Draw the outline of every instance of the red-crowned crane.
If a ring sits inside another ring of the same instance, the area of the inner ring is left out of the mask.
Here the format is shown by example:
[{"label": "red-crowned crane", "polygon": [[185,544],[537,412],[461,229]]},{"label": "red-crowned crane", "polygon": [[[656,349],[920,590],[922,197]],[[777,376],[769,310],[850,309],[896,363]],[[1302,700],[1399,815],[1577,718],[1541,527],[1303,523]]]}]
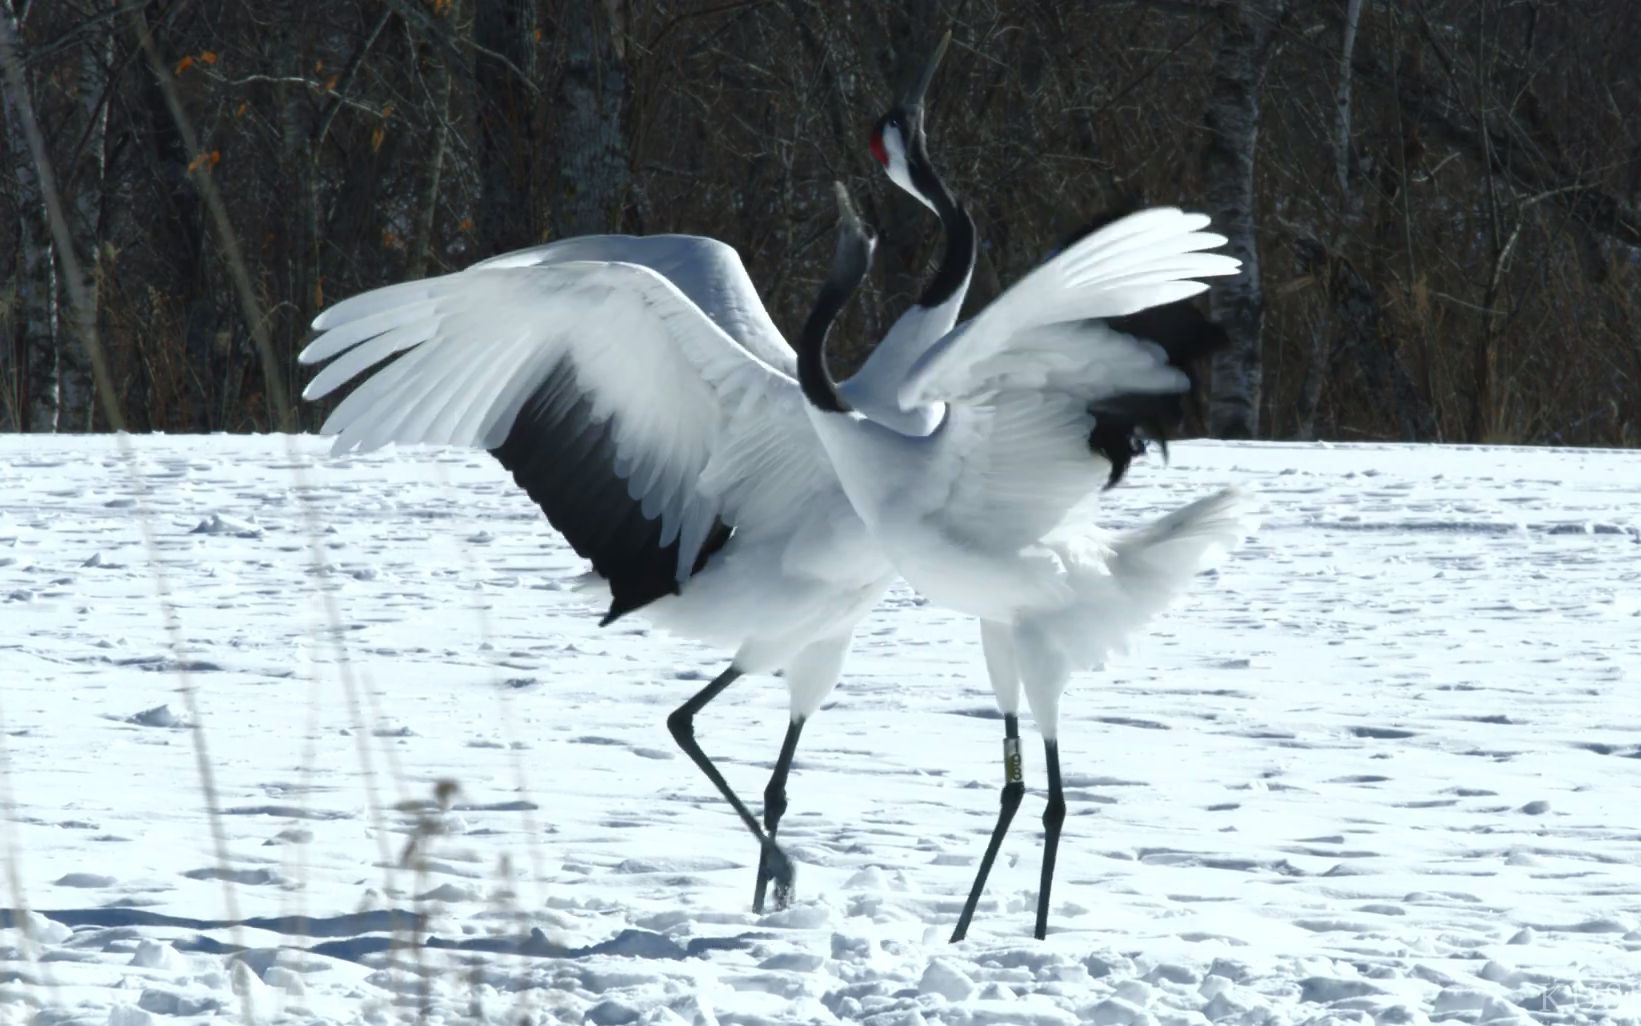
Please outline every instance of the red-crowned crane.
[{"label": "red-crowned crane", "polygon": [[[900,574],[930,602],[980,618],[991,682],[1006,718],[1008,777],[1000,817],[952,940],[963,938],[1023,788],[1018,769],[1017,717],[1022,689],[1043,737],[1050,790],[1035,936],[1044,937],[1064,806],[1057,745],[1059,699],[1073,670],[1098,667],[1134,630],[1181,592],[1209,552],[1231,546],[1246,529],[1243,497],[1232,488],[1204,498],[1130,533],[1111,537],[1086,524],[1083,503],[1103,484],[1108,461],[1090,458],[1091,435],[1104,408],[1144,415],[1148,397],[1177,397],[1190,385],[1159,344],[1087,321],[1117,318],[1188,297],[1208,287],[1193,279],[1236,273],[1240,264],[1230,257],[1203,251],[1223,245],[1204,216],[1159,207],[1120,218],[1077,240],[925,352],[900,380],[896,397],[903,411],[939,405],[943,413],[934,432],[908,434],[854,408],[829,377],[825,357],[826,325],[810,321],[798,343],[798,377],[812,421],[849,500]],[[839,184],[839,255],[827,295],[848,292],[863,274],[874,245]],[[959,204],[950,204],[957,219],[969,220]]]},{"label": "red-crowned crane", "polygon": [[[731,665],[667,719],[675,740],[727,799],[761,846],[754,907],[761,911],[770,879],[779,905],[790,897],[793,866],[773,841],[785,804],[785,783],[802,727],[834,687],[856,624],[891,582],[894,570],[846,495],[805,413],[798,358],[773,326],[732,247],[693,236],[590,236],[501,256],[451,275],[384,288],[344,301],[315,320],[319,335],[300,357],[306,364],[332,359],[303,392],[313,400],[370,371],[324,424],[340,451],[416,442],[483,446],[497,457],[592,569],[611,599],[604,623],[637,610],[663,628],[732,650]],[[792,716],[765,797],[763,828],[694,740],[693,716],[740,675],[784,669]],[[909,311],[856,377],[831,391],[866,408],[878,403],[885,426],[913,437],[941,432],[947,418],[940,404],[901,400],[908,372],[954,321],[973,261],[972,223],[967,247],[947,247],[961,262],[959,288]],[[829,281],[809,325],[828,324],[849,290]],[[1178,375],[1152,382],[1156,393],[1181,389]],[[984,630],[991,664],[997,623]],[[910,100],[919,104],[934,62]],[[1050,263],[1073,259],[1080,243]]]},{"label": "red-crowned crane", "polygon": [[[867,419],[905,436],[929,435],[946,415],[946,403],[905,397],[897,390],[915,363],[955,325],[972,276],[977,248],[973,222],[936,171],[928,154],[923,101],[951,34],[946,32],[913,90],[879,119],[870,136],[869,148],[891,182],[937,215],[944,231],[944,252],[937,271],[913,307],[903,314],[863,366],[868,387],[843,390],[845,402]],[[1093,353],[1119,336],[1160,347],[1169,365],[1183,371],[1190,386],[1195,361],[1227,344],[1223,329],[1183,299],[1142,308],[1130,314],[1055,326],[1066,354],[1085,346]],[[1132,391],[1113,381],[1114,395],[1087,394],[1088,453],[1107,469],[1106,488],[1116,484],[1149,438],[1162,444],[1183,420],[1189,389]],[[1010,624],[983,620],[980,633],[988,677],[1004,719],[1004,783],[997,822],[952,939],[964,938],[1002,841],[1024,795],[1023,765],[1019,748],[1020,671]],[[1041,886],[1037,934],[1043,936],[1056,842],[1063,814],[1056,754],[1050,753],[1050,800],[1044,823],[1049,837]],[[1134,615],[1128,629],[1138,626],[1183,586],[1183,578],[1151,600],[1134,606],[1131,596],[1113,596]],[[1099,665],[1105,653],[1119,644],[1126,631],[1118,629],[1110,639],[1093,644],[1076,665]],[[1227,497],[1216,521],[1222,540],[1240,530],[1236,506]],[[1066,244],[1117,221],[1123,212],[1108,212],[1088,222]],[[1097,549],[1106,542],[1088,530],[1073,535],[1076,544]],[[1104,557],[1086,554],[1083,563],[1098,567]]]}]

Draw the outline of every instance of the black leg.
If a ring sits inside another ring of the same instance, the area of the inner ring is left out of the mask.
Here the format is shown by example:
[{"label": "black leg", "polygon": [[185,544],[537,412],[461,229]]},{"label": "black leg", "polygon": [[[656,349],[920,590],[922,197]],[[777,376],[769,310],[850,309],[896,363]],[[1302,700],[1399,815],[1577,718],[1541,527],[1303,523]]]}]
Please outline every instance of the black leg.
[{"label": "black leg", "polygon": [[1062,825],[1066,814],[1058,755],[1057,741],[1045,740],[1045,752],[1049,789],[1048,803],[1044,813],[1045,843],[1035,933],[1035,937],[1040,940],[1046,938],[1047,922],[1051,889]]},{"label": "black leg", "polygon": [[[775,839],[780,821],[787,807],[786,782],[804,723],[803,719],[792,719],[790,723],[771,777],[764,794],[764,826],[771,843]],[[767,854],[764,848],[765,855],[761,853],[753,907],[754,912],[762,914],[767,886],[770,880]],[[774,909],[778,911],[789,907],[792,896],[790,887],[784,888],[777,883],[774,895]]]},{"label": "black leg", "polygon": [[1004,715],[1005,733],[1004,750],[1005,784],[1001,793],[999,816],[966,903],[951,938],[954,943],[964,939],[1005,835],[1024,795],[1023,769],[1019,743],[1018,720],[1017,715]]},{"label": "black leg", "polygon": [[668,727],[675,741],[716,787],[737,813],[747,828],[759,841],[763,854],[760,865],[767,864],[769,874],[779,888],[783,886],[789,890],[792,886],[794,871],[790,862],[761,828],[752,814],[697,743],[693,731],[693,715],[742,675],[741,671],[732,665],[668,717]]}]

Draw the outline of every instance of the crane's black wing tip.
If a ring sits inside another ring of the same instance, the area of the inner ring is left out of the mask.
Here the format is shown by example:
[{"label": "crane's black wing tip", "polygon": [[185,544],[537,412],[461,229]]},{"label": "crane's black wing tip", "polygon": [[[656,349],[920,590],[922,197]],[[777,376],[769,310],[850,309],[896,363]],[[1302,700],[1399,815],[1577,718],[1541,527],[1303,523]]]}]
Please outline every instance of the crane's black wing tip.
[{"label": "crane's black wing tip", "polygon": [[[600,627],[681,589],[676,578],[679,541],[661,544],[663,524],[644,516],[640,501],[630,496],[627,481],[613,470],[617,462],[611,418],[595,419],[592,402],[578,385],[572,364],[563,360],[549,372],[522,405],[502,443],[489,451],[547,516],[549,522],[610,586],[612,601]],[[699,573],[710,556],[725,546],[733,529],[716,519],[691,572]]]}]

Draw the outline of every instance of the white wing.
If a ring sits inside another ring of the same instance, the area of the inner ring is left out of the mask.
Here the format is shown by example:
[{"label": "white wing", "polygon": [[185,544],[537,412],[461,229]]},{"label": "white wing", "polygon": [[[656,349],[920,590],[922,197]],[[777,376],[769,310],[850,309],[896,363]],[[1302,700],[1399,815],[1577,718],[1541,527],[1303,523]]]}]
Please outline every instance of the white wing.
[{"label": "white wing", "polygon": [[[1172,208],[1156,208],[1129,215],[1087,236],[1031,272],[970,321],[951,332],[918,360],[899,387],[902,407],[947,400],[972,399],[1012,387],[1040,387],[1052,381],[1072,388],[1098,383],[1108,354],[1103,351],[1089,362],[1087,350],[1080,348],[1082,335],[1066,323],[1084,319],[1117,317],[1198,294],[1208,287],[1194,278],[1238,273],[1240,262],[1226,255],[1200,252],[1226,243],[1224,237],[1199,230],[1209,224],[1206,215],[1188,214]],[[1159,378],[1148,390],[1164,387]],[[1107,380],[1106,387],[1124,388]]]},{"label": "white wing", "polygon": [[1060,523],[1068,511],[1104,481],[1107,467],[1089,449],[1088,436],[1094,422],[1085,401],[1061,392],[1013,391],[994,395],[977,404],[953,405],[939,434],[938,459],[947,463],[935,473],[950,484],[930,515],[954,535],[987,549],[1010,550],[1034,543]]},{"label": "white wing", "polygon": [[1237,260],[1199,251],[1223,244],[1223,237],[1203,232],[1207,217],[1158,208],[1126,217],[1086,237],[1023,279],[971,321],[946,336],[911,371],[901,389],[902,403],[950,401],[950,410],[937,449],[948,491],[935,514],[952,534],[1002,549],[1032,544],[1058,525],[1105,477],[1105,464],[1089,449],[1096,404],[1113,397],[1179,393],[1189,389],[1189,380],[1160,346],[1081,318],[1117,317],[1190,296],[1207,287],[1189,277],[1235,273]]},{"label": "white wing", "polygon": [[[838,484],[798,406],[795,431],[764,419],[792,407],[781,395],[799,395],[794,380],[744,348],[658,269],[626,263],[532,259],[516,254],[450,275],[389,287],[346,300],[315,320],[322,333],[299,357],[305,364],[336,357],[308,386],[303,397],[314,400],[376,367],[333,411],[322,431],[336,435],[335,450],[369,449],[391,442],[481,446],[496,452],[571,544],[608,578],[632,549],[669,550],[668,585],[687,579],[700,557],[734,529],[778,530],[781,525],[743,523],[744,515],[808,501]],[[779,450],[757,461],[743,456],[747,439],[760,437]],[[774,489],[792,489],[777,502],[763,500]]]},{"label": "white wing", "polygon": [[[720,328],[765,363],[790,375],[796,375],[795,355],[767,313],[735,248],[713,238],[679,234],[646,236],[614,235],[579,236],[492,257],[467,268],[516,268],[585,261],[624,263],[646,267],[664,276]],[[366,299],[360,295],[326,311],[313,323],[316,330],[330,328],[356,316],[348,310],[349,305]],[[405,297],[417,295],[425,281],[413,281],[365,294],[380,297],[390,293]],[[334,354],[325,352],[311,358],[313,362]]]},{"label": "white wing", "polygon": [[670,234],[649,236],[605,235],[580,236],[492,258],[476,266],[524,266],[554,262],[593,260],[634,264],[650,268],[668,279],[721,329],[759,359],[792,377],[796,374],[796,356],[770,317],[735,248],[716,239],[692,235]]}]

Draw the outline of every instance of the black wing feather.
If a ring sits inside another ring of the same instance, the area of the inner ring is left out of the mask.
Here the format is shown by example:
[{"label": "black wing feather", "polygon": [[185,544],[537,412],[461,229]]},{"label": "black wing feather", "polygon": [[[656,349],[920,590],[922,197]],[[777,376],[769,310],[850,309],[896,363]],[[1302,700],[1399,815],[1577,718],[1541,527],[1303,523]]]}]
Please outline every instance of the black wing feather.
[{"label": "black wing feather", "polygon": [[[490,451],[545,514],[549,522],[610,586],[613,601],[600,626],[679,590],[675,574],[680,543],[661,544],[662,523],[643,515],[640,502],[630,496],[627,481],[615,472],[616,455],[611,421],[593,419],[592,406],[578,385],[572,364],[562,360],[523,404],[504,441]],[[733,528],[716,519],[691,572],[699,573],[710,556],[726,545]]]},{"label": "black wing feather", "polygon": [[[1124,476],[1133,458],[1146,452],[1148,440],[1158,441],[1166,458],[1168,439],[1181,431],[1187,412],[1187,405],[1198,386],[1200,360],[1230,344],[1225,330],[1189,300],[1180,300],[1102,322],[1113,330],[1155,343],[1165,351],[1168,364],[1186,373],[1191,385],[1189,392],[1172,394],[1119,394],[1102,400],[1089,407],[1096,420],[1088,440],[1089,447],[1111,465],[1107,488],[1116,485]],[[1126,204],[1101,213],[1065,239],[1060,249],[1138,209],[1136,205]]]}]

